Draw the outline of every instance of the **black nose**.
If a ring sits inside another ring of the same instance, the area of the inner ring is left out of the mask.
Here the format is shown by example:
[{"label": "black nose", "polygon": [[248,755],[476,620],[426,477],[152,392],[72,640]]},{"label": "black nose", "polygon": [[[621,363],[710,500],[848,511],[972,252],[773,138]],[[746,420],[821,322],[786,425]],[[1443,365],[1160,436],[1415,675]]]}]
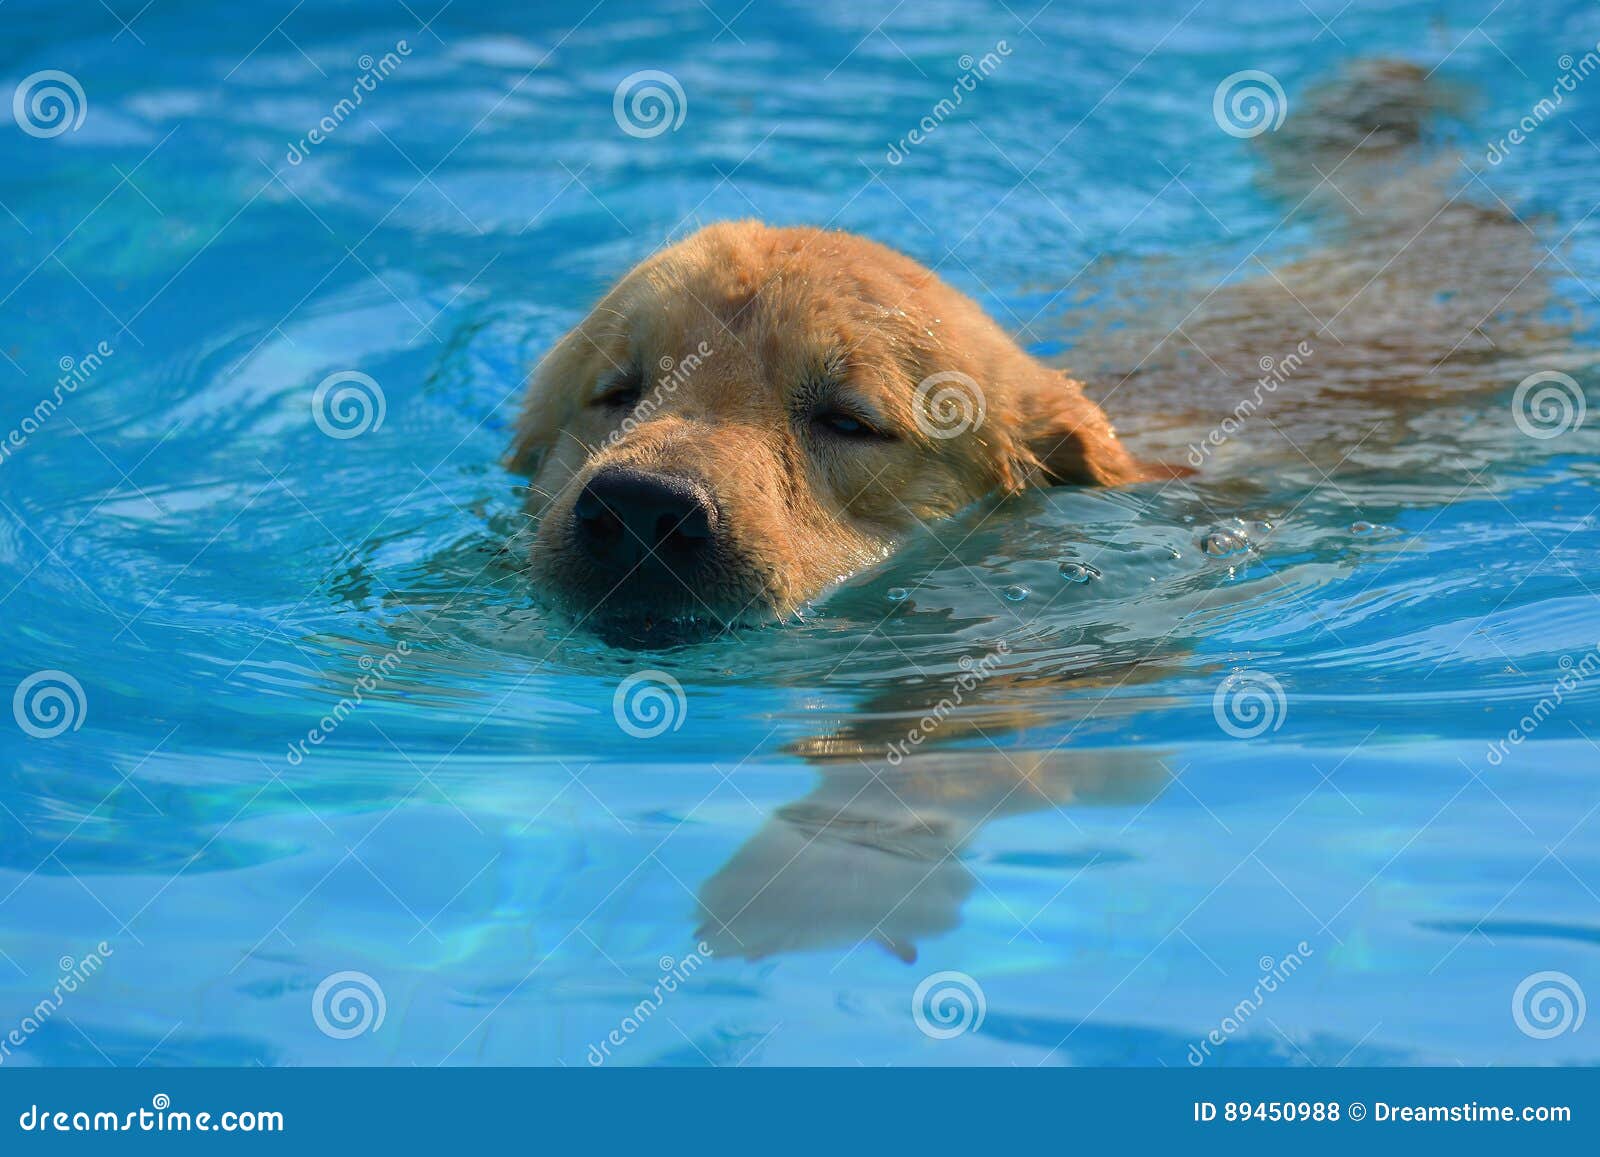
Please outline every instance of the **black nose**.
[{"label": "black nose", "polygon": [[574,506],[574,533],[579,545],[599,564],[626,571],[644,563],[657,563],[669,570],[684,570],[711,544],[718,515],[708,493],[697,482],[681,476],[648,472],[633,467],[607,466],[597,471],[578,496]]}]

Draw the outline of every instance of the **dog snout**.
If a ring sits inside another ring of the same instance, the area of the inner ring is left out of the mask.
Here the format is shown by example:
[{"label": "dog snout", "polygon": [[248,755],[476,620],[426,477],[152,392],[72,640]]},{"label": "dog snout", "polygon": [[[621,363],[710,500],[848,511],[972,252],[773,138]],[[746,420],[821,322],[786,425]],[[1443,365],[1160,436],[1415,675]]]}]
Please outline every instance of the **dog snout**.
[{"label": "dog snout", "polygon": [[641,564],[654,563],[673,571],[689,570],[712,546],[718,523],[718,511],[706,489],[691,478],[618,465],[601,467],[580,491],[573,508],[573,532],[579,546],[598,564],[613,570],[629,571]]}]

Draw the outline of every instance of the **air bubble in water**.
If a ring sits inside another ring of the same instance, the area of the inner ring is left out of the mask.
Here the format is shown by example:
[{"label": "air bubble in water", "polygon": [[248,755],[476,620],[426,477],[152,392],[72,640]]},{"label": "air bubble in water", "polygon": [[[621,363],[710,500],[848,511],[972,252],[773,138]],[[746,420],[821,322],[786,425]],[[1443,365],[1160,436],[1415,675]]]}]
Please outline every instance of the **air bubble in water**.
[{"label": "air bubble in water", "polygon": [[908,589],[903,587],[893,587],[888,590],[886,596],[890,602],[903,602],[908,598],[910,593]]},{"label": "air bubble in water", "polygon": [[1009,601],[1016,602],[1020,602],[1026,600],[1030,592],[1025,586],[1015,585],[1006,588],[1003,593],[1005,598]]},{"label": "air bubble in water", "polygon": [[1080,584],[1102,577],[1102,573],[1096,568],[1089,564],[1074,562],[1063,562],[1059,568],[1059,574],[1067,581]]},{"label": "air bubble in water", "polygon": [[1207,534],[1201,544],[1204,553],[1214,558],[1225,558],[1239,555],[1248,551],[1249,545],[1246,539],[1232,531],[1218,529]]}]

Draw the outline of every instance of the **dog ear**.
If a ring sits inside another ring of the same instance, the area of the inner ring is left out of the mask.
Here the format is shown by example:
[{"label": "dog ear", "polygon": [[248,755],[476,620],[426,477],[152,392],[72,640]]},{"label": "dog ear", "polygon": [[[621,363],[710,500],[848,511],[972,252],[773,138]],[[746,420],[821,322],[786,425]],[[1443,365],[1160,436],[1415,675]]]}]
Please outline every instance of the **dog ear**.
[{"label": "dog ear", "polygon": [[582,362],[582,326],[563,336],[528,373],[520,412],[517,417],[511,444],[502,461],[510,472],[530,477],[537,473],[544,456],[560,438],[560,432],[573,421],[582,406],[575,393],[561,387],[563,382],[585,380],[586,374]]},{"label": "dog ear", "polygon": [[1172,479],[1194,473],[1186,467],[1137,461],[1122,445],[1103,409],[1083,395],[1081,383],[1052,370],[1041,372],[1022,396],[1018,456],[1022,485],[1076,485],[1115,486],[1141,481]]},{"label": "dog ear", "polygon": [[549,441],[547,427],[552,417],[548,401],[542,396],[545,392],[540,381],[540,367],[535,367],[529,374],[523,388],[523,397],[520,410],[517,416],[511,444],[502,458],[502,463],[510,472],[530,477],[536,474]]},{"label": "dog ear", "polygon": [[513,443],[503,458],[503,464],[509,472],[529,477],[537,473],[545,448],[542,443],[536,441],[531,431],[519,428],[515,434]]}]

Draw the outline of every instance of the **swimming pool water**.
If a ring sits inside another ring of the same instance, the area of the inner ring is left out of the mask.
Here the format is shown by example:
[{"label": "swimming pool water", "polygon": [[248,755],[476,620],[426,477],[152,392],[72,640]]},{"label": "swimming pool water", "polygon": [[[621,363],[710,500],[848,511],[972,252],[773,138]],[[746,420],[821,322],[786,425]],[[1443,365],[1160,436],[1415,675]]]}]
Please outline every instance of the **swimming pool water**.
[{"label": "swimming pool water", "polygon": [[[966,512],[788,622],[677,649],[622,651],[543,611],[501,546],[519,530],[517,480],[499,467],[524,370],[630,264],[697,224],[739,215],[852,228],[932,264],[1041,352],[1071,358],[1072,335],[1148,271],[1181,265],[1203,293],[1283,219],[1247,144],[1217,129],[1211,93],[1230,72],[1266,70],[1290,95],[1357,55],[1412,58],[1473,95],[1463,116],[1478,155],[1600,39],[1590,5],[1200,2],[1138,5],[611,5],[259,4],[230,14],[167,0],[136,13],[12,1],[3,8],[5,92],[45,69],[81,85],[82,123],[55,135],[0,129],[0,426],[14,434],[0,463],[0,689],[15,708],[0,727],[0,1026],[5,1064],[594,1064],[840,1064],[1172,1065],[1205,1064],[1538,1064],[1600,1061],[1594,1026],[1543,1033],[1519,985],[1550,971],[1568,998],[1600,992],[1600,679],[1587,679],[1600,638],[1596,421],[1547,440],[1521,436],[1510,415],[1517,372],[1489,399],[1439,405],[1434,439],[1353,455],[1330,482],[1311,460],[1284,460],[1246,489],[1209,481],[1108,493],[1056,490]],[[1581,88],[1482,182],[1562,253],[1547,269],[1562,308],[1593,304],[1600,91]],[[619,83],[644,69],[671,75],[683,121],[652,136],[625,132],[613,106]],[[355,436],[312,414],[318,383],[345,372],[377,384]],[[1001,40],[1003,62],[896,164],[886,153]],[[1596,399],[1596,331],[1572,323],[1561,365]],[[884,755],[965,678],[973,688],[896,767]],[[1262,258],[1293,258],[1314,241],[1296,227],[1266,239]],[[1231,556],[1202,547],[1220,529],[1244,540]],[[1528,740],[1496,749],[1533,712]]]}]

